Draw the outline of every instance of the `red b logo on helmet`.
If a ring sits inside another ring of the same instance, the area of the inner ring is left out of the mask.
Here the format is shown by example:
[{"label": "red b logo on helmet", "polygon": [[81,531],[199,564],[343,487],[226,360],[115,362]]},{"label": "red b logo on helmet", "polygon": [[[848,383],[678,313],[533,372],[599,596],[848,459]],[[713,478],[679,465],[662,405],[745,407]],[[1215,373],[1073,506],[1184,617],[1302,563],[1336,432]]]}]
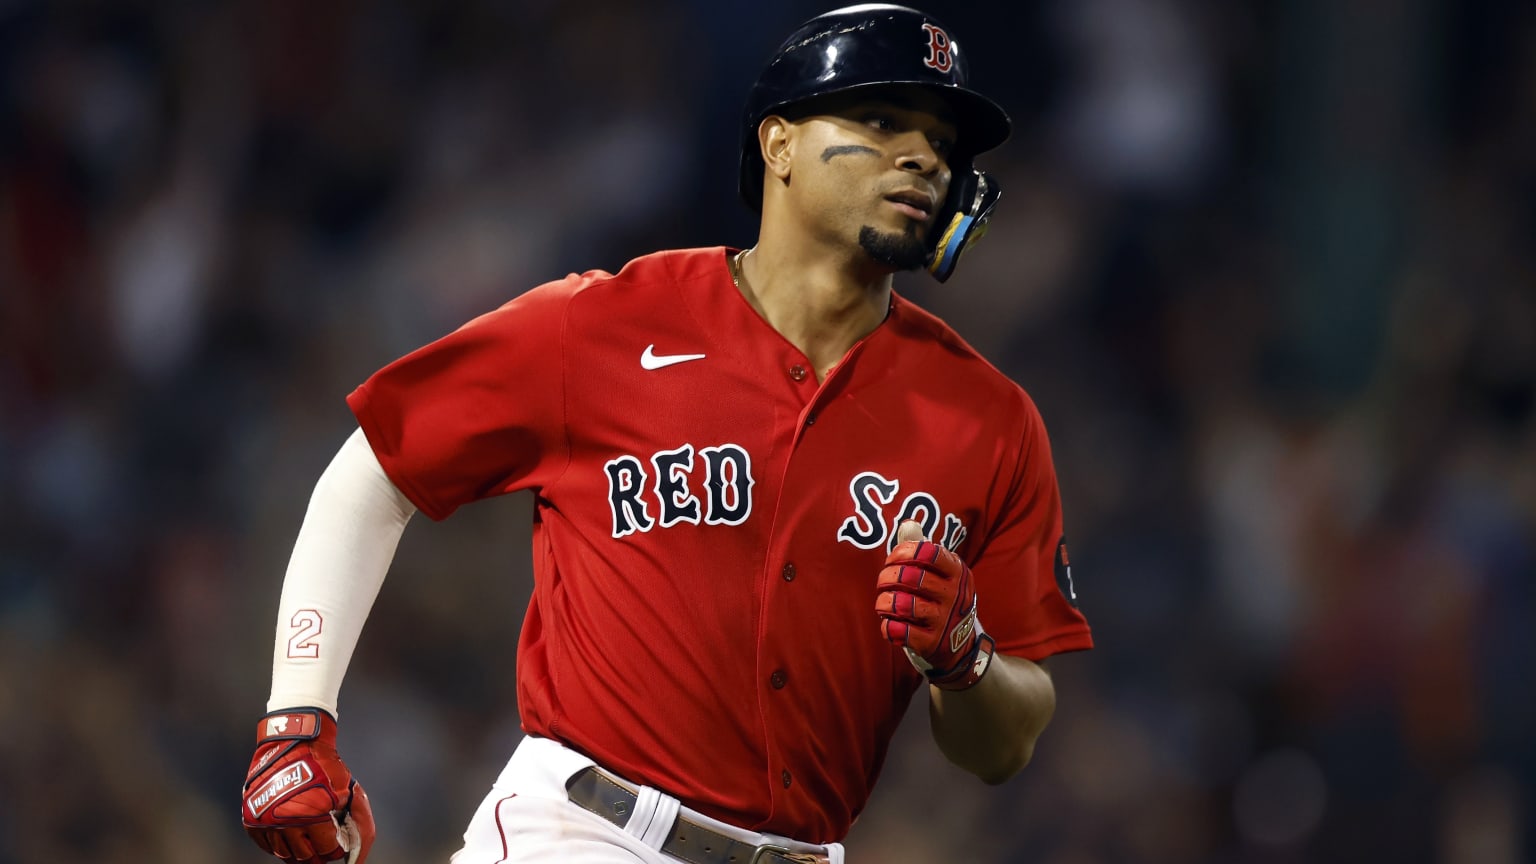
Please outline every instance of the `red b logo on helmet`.
[{"label": "red b logo on helmet", "polygon": [[923,61],[925,65],[942,73],[948,73],[953,66],[953,59],[950,47],[950,39],[943,29],[930,23],[925,23],[921,26],[929,36],[928,55]]}]

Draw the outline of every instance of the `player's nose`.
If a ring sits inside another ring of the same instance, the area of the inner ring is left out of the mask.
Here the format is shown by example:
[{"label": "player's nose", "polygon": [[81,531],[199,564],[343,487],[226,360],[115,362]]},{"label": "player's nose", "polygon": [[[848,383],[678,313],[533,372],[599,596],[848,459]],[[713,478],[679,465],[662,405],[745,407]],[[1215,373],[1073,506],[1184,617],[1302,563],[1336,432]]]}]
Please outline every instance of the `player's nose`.
[{"label": "player's nose", "polygon": [[894,151],[897,155],[898,166],[902,169],[927,176],[937,174],[945,165],[944,159],[936,150],[926,134],[918,130],[911,130],[899,137],[895,144]]}]

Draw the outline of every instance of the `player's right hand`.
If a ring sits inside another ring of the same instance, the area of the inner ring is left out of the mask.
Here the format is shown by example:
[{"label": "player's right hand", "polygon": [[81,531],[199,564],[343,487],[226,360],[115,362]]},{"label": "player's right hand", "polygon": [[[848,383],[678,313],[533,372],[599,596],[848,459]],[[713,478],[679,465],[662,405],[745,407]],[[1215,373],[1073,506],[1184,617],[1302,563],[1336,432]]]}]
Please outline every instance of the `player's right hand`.
[{"label": "player's right hand", "polygon": [[375,830],[368,798],[336,752],[336,723],[329,713],[317,708],[294,708],[267,714],[258,724],[257,746],[243,789],[241,809],[243,826],[259,847],[285,861],[312,864],[344,860],[349,864],[363,864],[374,839]]}]

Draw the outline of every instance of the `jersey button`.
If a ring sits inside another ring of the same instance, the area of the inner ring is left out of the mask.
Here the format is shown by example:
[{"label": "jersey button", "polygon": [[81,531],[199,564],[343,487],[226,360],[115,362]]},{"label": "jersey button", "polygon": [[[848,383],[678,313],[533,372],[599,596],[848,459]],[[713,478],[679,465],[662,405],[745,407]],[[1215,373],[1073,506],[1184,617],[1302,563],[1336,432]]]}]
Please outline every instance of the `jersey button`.
[{"label": "jersey button", "polygon": [[787,674],[782,670],[775,670],[770,677],[771,686],[775,689],[781,689],[787,684]]},{"label": "jersey button", "polygon": [[796,576],[796,569],[794,563],[786,563],[781,570],[781,575],[784,581],[789,582],[794,580]]},{"label": "jersey button", "polygon": [[786,769],[781,773],[781,778],[784,788],[790,788],[792,781],[791,773]]},{"label": "jersey button", "polygon": [[796,364],[789,368],[789,374],[792,379],[797,382],[801,382],[805,380],[808,373],[804,366]]}]

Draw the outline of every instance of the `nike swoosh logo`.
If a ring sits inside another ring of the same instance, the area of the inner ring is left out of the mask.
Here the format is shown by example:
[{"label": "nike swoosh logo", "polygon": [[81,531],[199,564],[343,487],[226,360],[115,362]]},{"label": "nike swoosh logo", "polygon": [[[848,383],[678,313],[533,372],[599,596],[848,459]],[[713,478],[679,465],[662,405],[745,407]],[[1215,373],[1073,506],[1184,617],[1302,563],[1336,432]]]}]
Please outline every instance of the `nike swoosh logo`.
[{"label": "nike swoosh logo", "polygon": [[642,368],[649,370],[655,370],[676,364],[705,358],[706,354],[692,354],[658,355],[654,354],[654,344],[647,346],[643,353],[640,360]]}]

